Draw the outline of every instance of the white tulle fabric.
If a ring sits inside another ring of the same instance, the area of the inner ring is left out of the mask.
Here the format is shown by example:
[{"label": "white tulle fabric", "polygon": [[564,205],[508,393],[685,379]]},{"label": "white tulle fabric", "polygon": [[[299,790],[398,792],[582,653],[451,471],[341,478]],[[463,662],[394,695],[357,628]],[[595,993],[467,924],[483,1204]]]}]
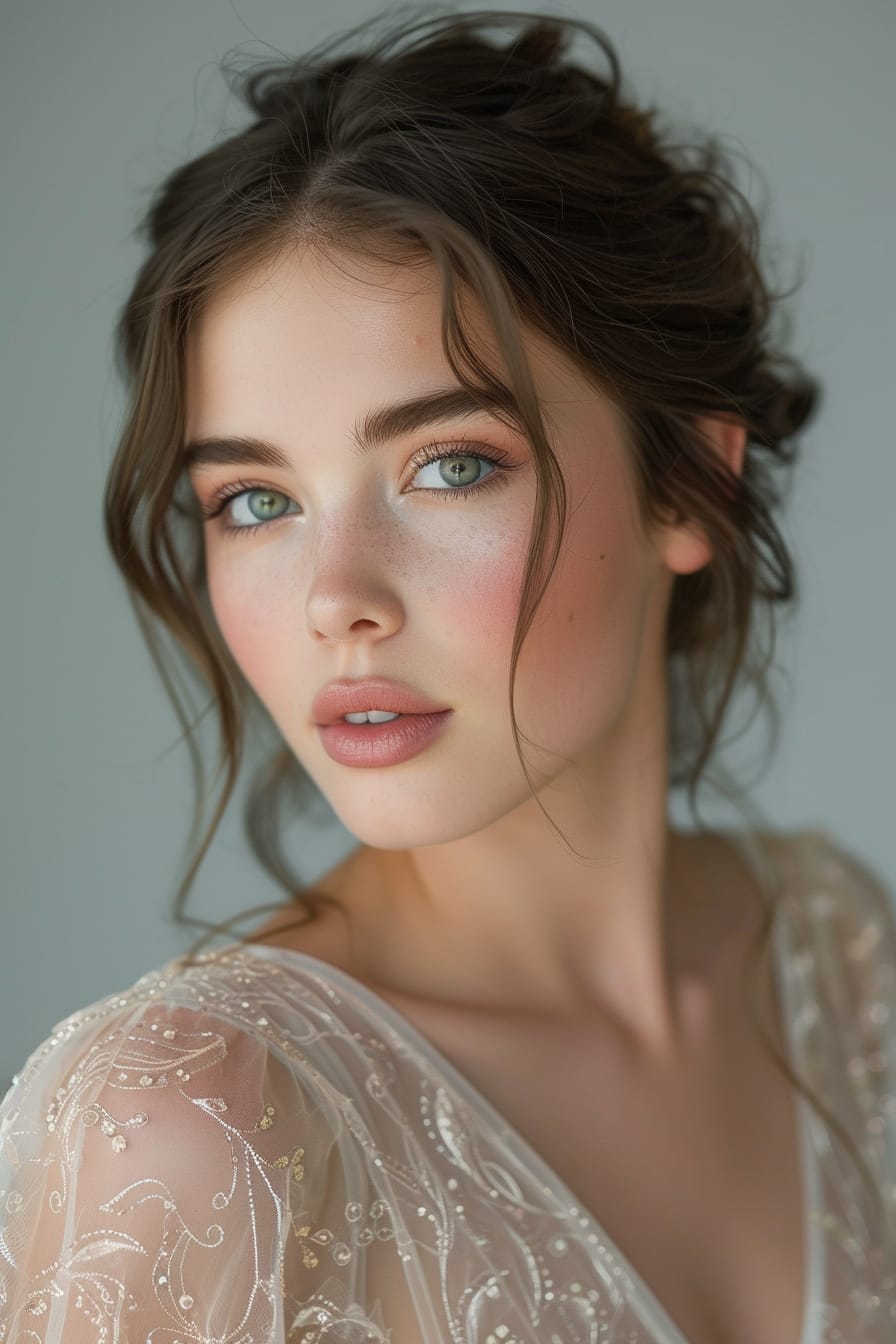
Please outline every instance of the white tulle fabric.
[{"label": "white tulle fabric", "polygon": [[[0,1106],[0,1342],[9,1344],[284,1344],[688,1344],[598,1221],[480,1093],[402,1016],[356,980],[312,957],[271,946],[237,944],[204,956],[197,966],[175,960],[63,1020],[26,1061]],[[793,835],[773,866],[757,838],[739,837],[764,880],[776,883],[775,954],[793,1064],[834,1110],[869,1163],[882,1199],[873,1200],[843,1145],[801,1104],[807,1264],[803,1344],[894,1344],[896,1332],[896,921],[885,889],[824,831]]]}]

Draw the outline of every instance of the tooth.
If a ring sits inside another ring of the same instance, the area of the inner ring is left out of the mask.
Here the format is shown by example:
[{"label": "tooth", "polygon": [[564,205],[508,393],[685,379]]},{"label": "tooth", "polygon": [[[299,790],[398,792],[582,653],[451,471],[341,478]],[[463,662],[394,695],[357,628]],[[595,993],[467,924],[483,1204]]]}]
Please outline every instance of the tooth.
[{"label": "tooth", "polygon": [[378,723],[389,721],[400,716],[396,713],[390,711],[374,710],[344,715],[344,720],[356,724],[362,724],[368,722]]}]

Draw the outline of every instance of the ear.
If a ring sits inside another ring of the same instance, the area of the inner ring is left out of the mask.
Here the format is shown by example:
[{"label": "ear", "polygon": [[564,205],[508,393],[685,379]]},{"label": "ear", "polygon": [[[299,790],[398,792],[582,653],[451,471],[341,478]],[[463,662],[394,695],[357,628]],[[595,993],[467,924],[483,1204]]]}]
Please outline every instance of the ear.
[{"label": "ear", "polygon": [[[682,574],[695,572],[706,565],[712,558],[712,545],[697,523],[681,522],[665,529],[662,553],[663,562],[673,573]],[[731,471],[738,476],[742,474],[746,443],[746,428],[742,422],[734,419],[703,416],[696,419],[696,427]]]}]

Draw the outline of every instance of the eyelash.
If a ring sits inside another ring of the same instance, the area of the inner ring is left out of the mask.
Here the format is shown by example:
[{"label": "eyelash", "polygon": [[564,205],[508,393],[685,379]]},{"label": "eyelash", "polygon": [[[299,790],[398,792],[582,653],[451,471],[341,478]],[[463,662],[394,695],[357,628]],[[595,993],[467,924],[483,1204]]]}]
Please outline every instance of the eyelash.
[{"label": "eyelash", "polygon": [[[509,462],[507,454],[495,448],[485,452],[469,452],[461,450],[468,448],[485,449],[486,445],[466,440],[459,440],[451,444],[432,444],[422,449],[411,461],[411,465],[420,470],[431,463],[453,457],[474,457],[488,462],[499,469],[491,472],[482,481],[463,486],[421,490],[440,499],[464,497],[486,490],[493,484],[507,484],[509,472],[516,468]],[[220,488],[210,499],[207,507],[202,509],[203,519],[209,522],[219,517],[230,502],[242,495],[256,491],[267,491],[289,498],[284,493],[257,482],[238,480]],[[227,533],[252,534],[291,515],[284,514],[275,519],[242,526],[223,522],[219,526]]]}]

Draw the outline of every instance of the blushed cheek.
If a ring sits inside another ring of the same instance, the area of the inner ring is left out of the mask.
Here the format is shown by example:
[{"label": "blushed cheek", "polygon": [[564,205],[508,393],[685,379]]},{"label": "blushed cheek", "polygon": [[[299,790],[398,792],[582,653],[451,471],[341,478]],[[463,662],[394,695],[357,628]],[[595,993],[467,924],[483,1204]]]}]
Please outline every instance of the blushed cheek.
[{"label": "blushed cheek", "polygon": [[471,542],[447,565],[431,595],[432,609],[455,648],[465,650],[465,659],[472,668],[485,663],[492,677],[498,668],[509,668],[513,634],[516,624],[526,560],[526,537],[504,535],[502,544],[495,544],[492,533],[482,545]]},{"label": "blushed cheek", "polygon": [[251,584],[224,572],[212,570],[209,577],[209,596],[220,632],[243,675],[263,701],[268,701],[275,689],[271,682],[277,670],[286,672],[289,665],[284,654],[287,641],[287,627],[281,602],[276,592],[269,585]]},{"label": "blushed cheek", "polygon": [[579,736],[608,727],[629,694],[637,666],[646,598],[646,576],[641,549],[622,509],[593,508],[575,515],[546,591],[524,643],[519,666],[518,718],[523,726],[527,722],[545,731],[558,750],[575,751]]}]

